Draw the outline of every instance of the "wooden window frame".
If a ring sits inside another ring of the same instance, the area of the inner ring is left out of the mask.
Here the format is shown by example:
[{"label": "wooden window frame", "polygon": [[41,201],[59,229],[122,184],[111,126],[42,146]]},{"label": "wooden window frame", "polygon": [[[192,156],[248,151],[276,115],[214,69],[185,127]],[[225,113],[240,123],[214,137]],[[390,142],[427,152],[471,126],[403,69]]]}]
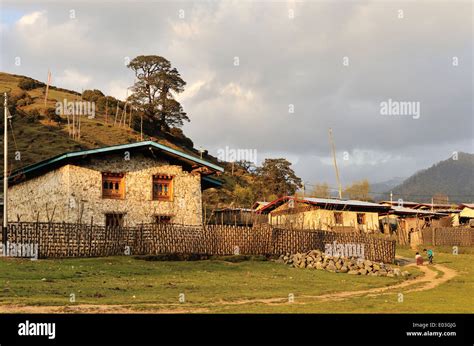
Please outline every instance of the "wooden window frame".
[{"label": "wooden window frame", "polygon": [[[102,196],[103,199],[125,199],[125,173],[120,173],[102,172],[102,180],[101,184]],[[118,184],[118,189],[104,189],[105,182],[114,184]],[[119,190],[113,193],[105,192],[108,190]]]},{"label": "wooden window frame", "polygon": [[[124,223],[125,213],[111,212],[106,212],[108,213],[104,213],[105,221],[105,227],[123,227],[124,225]],[[107,225],[107,219],[110,217],[117,217],[118,220],[120,217],[120,224],[115,226],[113,226]]]},{"label": "wooden window frame", "polygon": [[[165,174],[154,174],[156,175],[152,175],[152,184],[151,199],[154,201],[164,201],[171,202],[173,201],[174,191],[174,177],[173,175]],[[154,188],[156,183],[160,184],[167,184],[168,186],[168,195],[163,196],[159,196],[155,195],[155,190]]]},{"label": "wooden window frame", "polygon": [[[172,220],[173,216],[171,215],[159,214],[157,214],[153,216],[153,220],[155,224],[170,224]],[[160,218],[165,220],[166,221],[159,222],[159,220]]]},{"label": "wooden window frame", "polygon": [[[344,221],[343,216],[343,212],[334,212],[334,215],[335,225],[342,225],[345,223],[343,223]],[[338,220],[339,219],[341,220]],[[339,221],[341,222],[338,222]]]}]

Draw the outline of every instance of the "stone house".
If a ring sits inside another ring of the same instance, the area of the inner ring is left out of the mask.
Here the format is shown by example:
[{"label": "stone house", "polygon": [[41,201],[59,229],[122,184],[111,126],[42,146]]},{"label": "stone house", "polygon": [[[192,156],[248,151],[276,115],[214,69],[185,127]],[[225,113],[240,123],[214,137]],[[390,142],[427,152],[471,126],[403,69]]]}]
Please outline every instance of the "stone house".
[{"label": "stone house", "polygon": [[135,226],[142,223],[176,223],[190,225],[202,225],[202,206],[201,193],[203,189],[220,186],[221,182],[210,176],[223,171],[223,168],[200,158],[152,141],[145,141],[136,143],[120,145],[68,153],[19,169],[9,176],[8,217],[10,221],[46,222],[93,223],[99,225],[114,225]]},{"label": "stone house", "polygon": [[268,221],[271,225],[291,228],[296,229],[311,229],[341,231],[353,231],[354,229],[366,233],[379,231],[379,213],[388,211],[390,207],[375,203],[353,200],[344,200],[320,198],[298,198],[289,196],[285,196],[274,201],[261,208],[258,212],[264,214],[268,214]]}]

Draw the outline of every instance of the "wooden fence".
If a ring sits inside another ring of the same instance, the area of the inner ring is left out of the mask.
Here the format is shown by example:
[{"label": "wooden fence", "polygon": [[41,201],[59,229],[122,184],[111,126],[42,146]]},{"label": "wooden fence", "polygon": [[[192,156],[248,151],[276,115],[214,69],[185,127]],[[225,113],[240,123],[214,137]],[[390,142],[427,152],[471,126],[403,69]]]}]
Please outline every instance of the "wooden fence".
[{"label": "wooden fence", "polygon": [[470,228],[452,227],[436,227],[434,228],[427,228],[411,233],[410,238],[410,243],[412,246],[421,245],[426,245],[439,246],[443,245],[452,246],[474,246],[474,230]]},{"label": "wooden fence", "polygon": [[39,258],[76,257],[92,257],[130,254],[135,255],[181,253],[186,254],[229,255],[235,254],[250,255],[279,255],[285,253],[294,253],[316,249],[325,250],[326,244],[364,244],[365,258],[375,261],[393,262],[395,255],[395,241],[375,238],[368,235],[353,233],[342,233],[314,230],[297,230],[279,229],[264,225],[255,228],[215,225],[209,225],[205,227],[164,224],[149,224],[138,227],[119,227],[113,228],[83,224],[51,223],[21,223],[9,223],[6,240],[10,243],[27,244],[38,244]]}]

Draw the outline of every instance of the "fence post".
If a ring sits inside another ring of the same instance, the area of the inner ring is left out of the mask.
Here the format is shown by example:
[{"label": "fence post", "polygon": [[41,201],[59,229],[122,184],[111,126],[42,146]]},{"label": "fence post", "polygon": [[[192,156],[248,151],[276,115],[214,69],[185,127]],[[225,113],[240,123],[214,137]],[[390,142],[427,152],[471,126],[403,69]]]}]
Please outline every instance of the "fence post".
[{"label": "fence post", "polygon": [[93,216],[91,216],[91,222],[89,238],[89,257],[91,257],[92,253],[92,244],[93,228]]}]

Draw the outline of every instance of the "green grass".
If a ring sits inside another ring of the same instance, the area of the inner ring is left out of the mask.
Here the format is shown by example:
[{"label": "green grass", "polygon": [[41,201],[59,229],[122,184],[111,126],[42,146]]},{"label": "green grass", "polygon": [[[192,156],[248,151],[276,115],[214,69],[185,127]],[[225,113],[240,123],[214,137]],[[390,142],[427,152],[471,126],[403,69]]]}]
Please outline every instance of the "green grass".
[{"label": "green grass", "polygon": [[[371,297],[363,296],[334,301],[305,297],[345,291],[356,291],[396,284],[404,279],[347,275],[307,269],[295,269],[283,264],[256,258],[252,260],[239,262],[232,258],[191,261],[160,261],[146,260],[129,257],[115,257],[82,259],[40,260],[36,261],[0,258],[0,305],[50,305],[65,306],[77,304],[125,305],[136,311],[202,311],[214,313],[357,313],[427,313],[460,312],[468,313],[474,311],[474,300],[469,292],[474,292],[474,272],[471,267],[474,257],[470,248],[461,249],[458,256],[435,247],[435,262],[457,270],[459,275],[450,281],[428,291],[408,293],[392,289],[386,294]],[[398,254],[413,258],[415,251],[407,248],[400,248]],[[281,302],[274,304],[247,300],[281,298]],[[408,267],[414,276],[421,274],[416,267]],[[287,303],[288,294],[294,294],[294,303]],[[182,292],[187,300],[180,304],[179,297]],[[404,293],[403,302],[398,302],[398,293]],[[76,300],[74,304],[69,301],[71,294],[75,294]]]},{"label": "green grass", "polygon": [[180,293],[184,293],[188,306],[212,308],[216,301],[233,301],[249,299],[286,298],[290,293],[296,295],[316,295],[340,291],[366,289],[394,284],[401,279],[391,278],[352,276],[313,270],[306,270],[291,268],[283,264],[270,261],[247,261],[234,263],[221,260],[185,261],[146,261],[129,257],[111,257],[107,258],[50,260],[35,261],[0,258],[0,304],[68,305],[70,293],[75,293],[77,304],[176,304]]}]

